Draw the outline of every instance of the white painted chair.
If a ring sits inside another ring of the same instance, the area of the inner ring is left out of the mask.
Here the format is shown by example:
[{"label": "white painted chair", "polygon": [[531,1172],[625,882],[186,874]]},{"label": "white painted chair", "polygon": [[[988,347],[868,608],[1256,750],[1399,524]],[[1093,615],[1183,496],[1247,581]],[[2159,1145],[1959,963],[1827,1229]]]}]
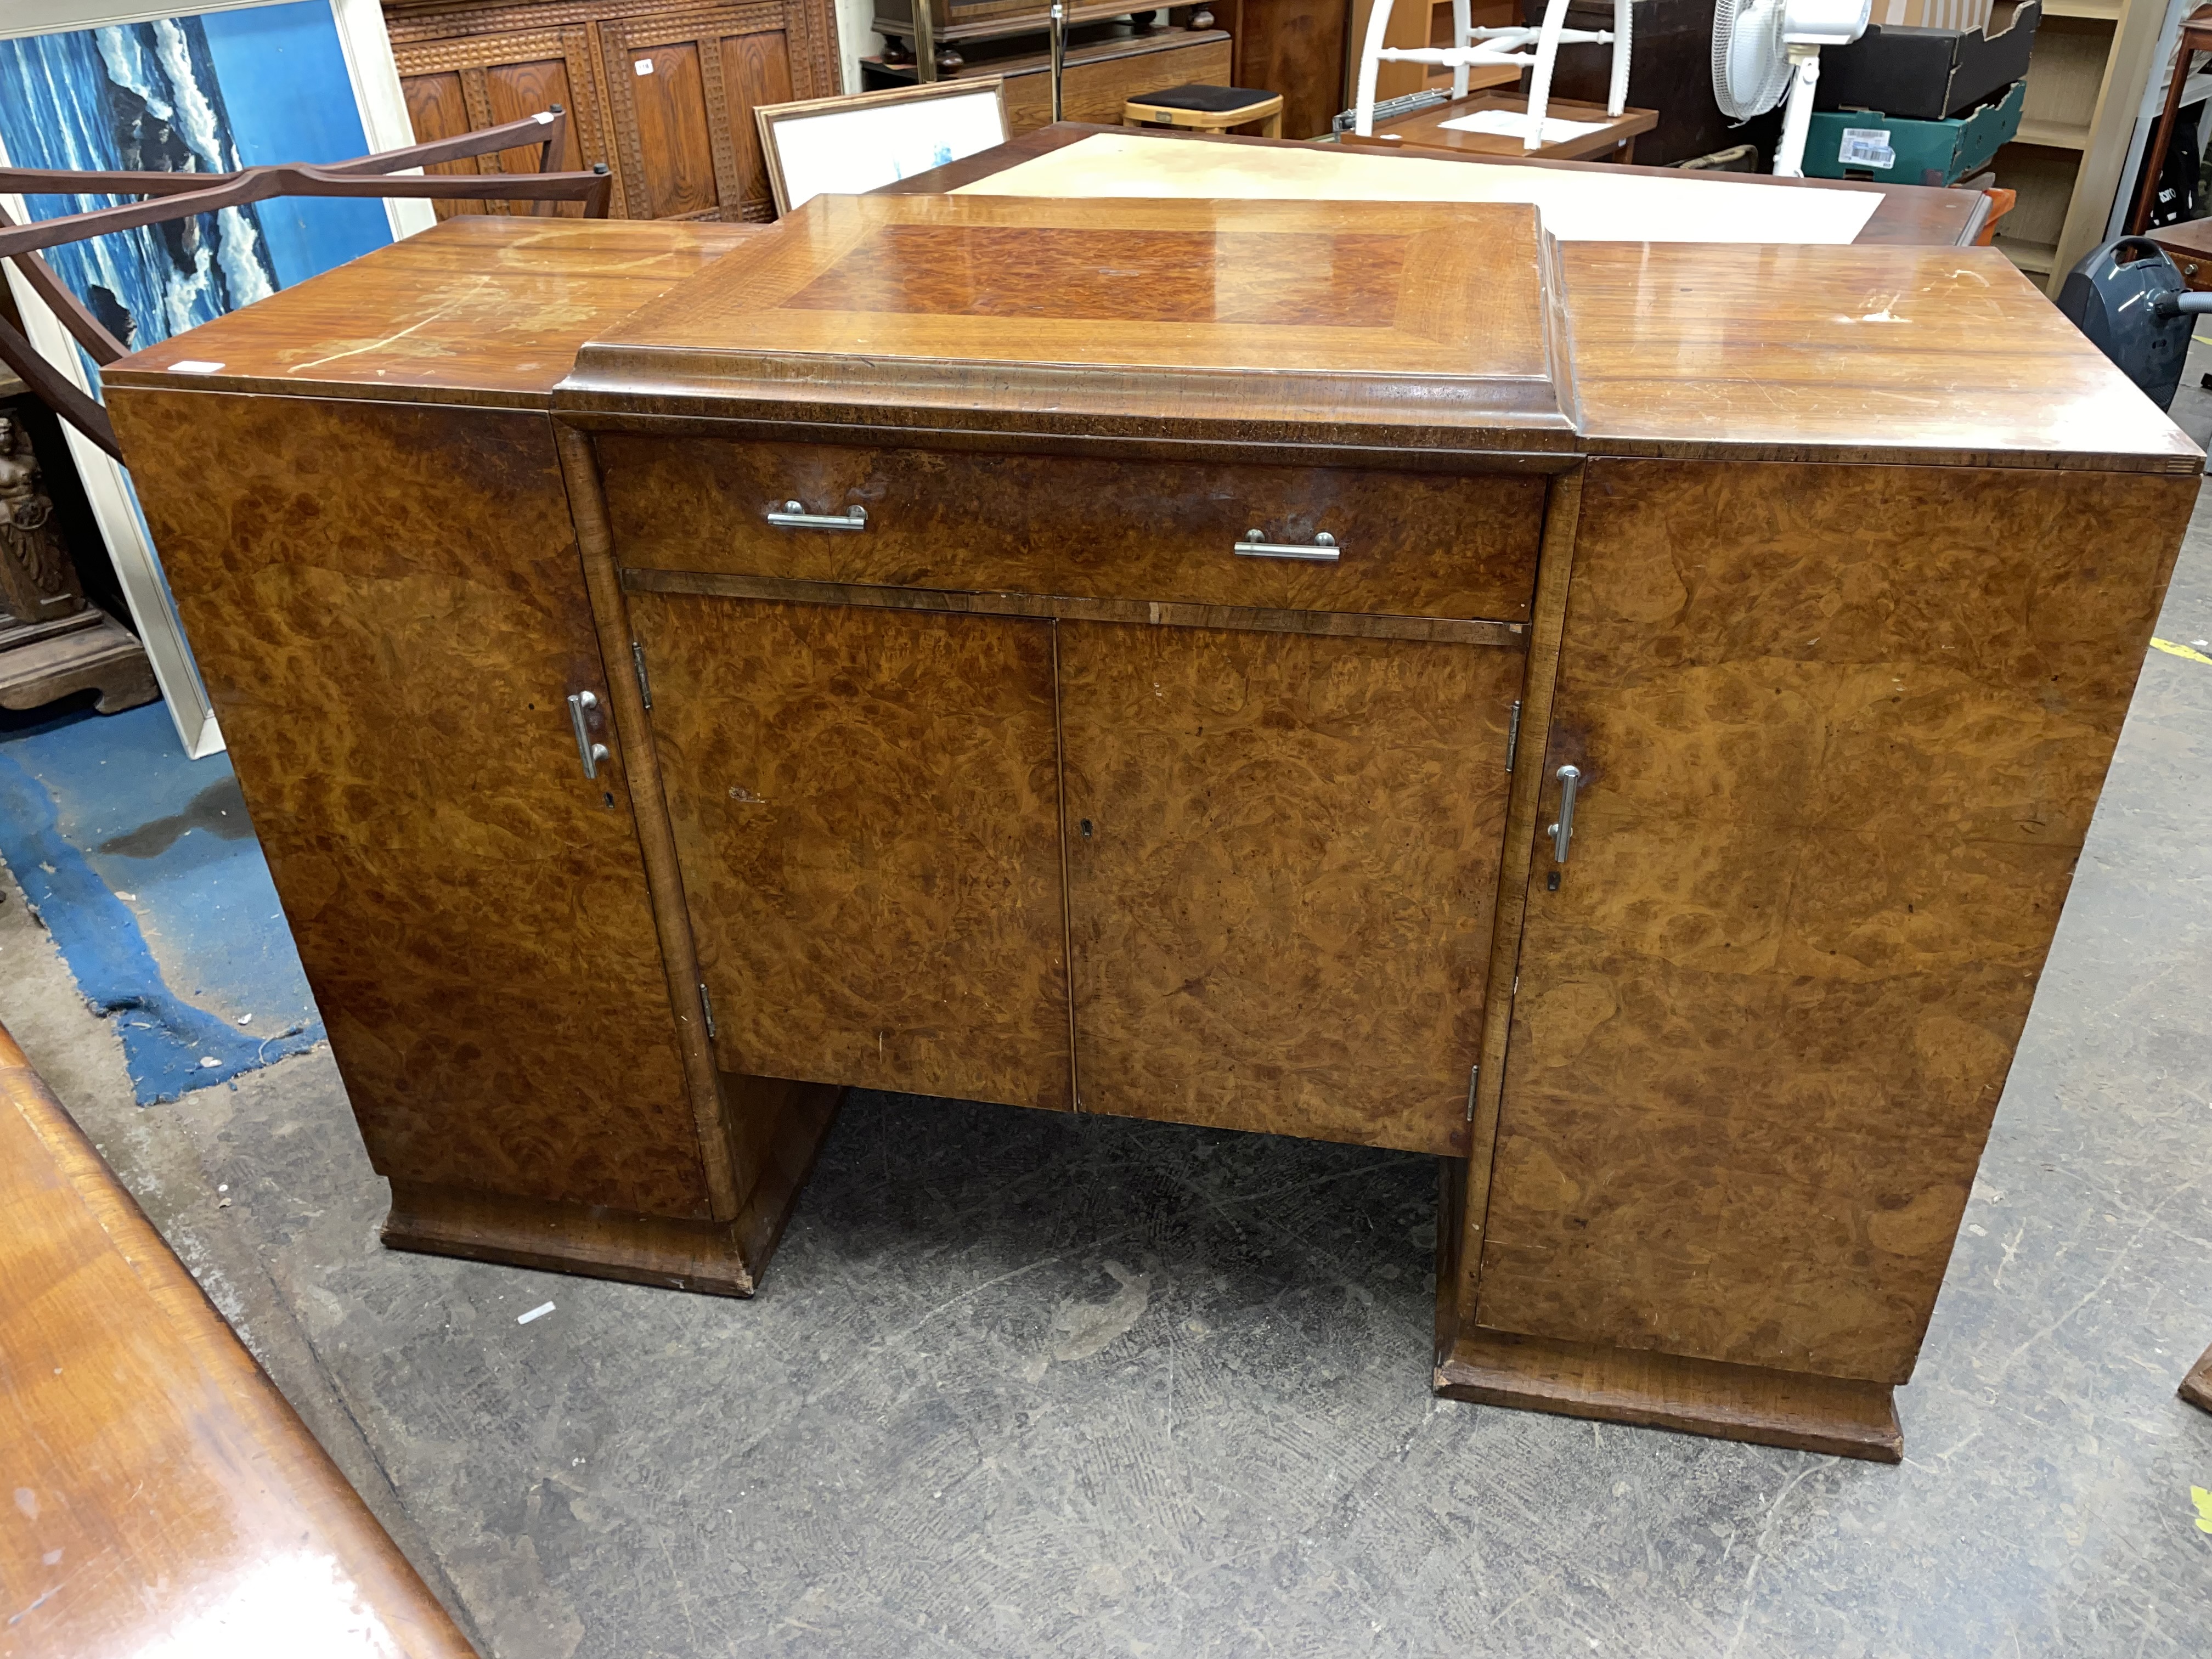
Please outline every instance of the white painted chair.
[{"label": "white painted chair", "polygon": [[1453,0],[1454,39],[1451,47],[1390,48],[1384,45],[1394,0],[1375,0],[1360,58],[1353,130],[1358,136],[1372,136],[1376,86],[1380,64],[1400,61],[1453,69],[1452,97],[1467,95],[1469,68],[1476,64],[1506,64],[1533,68],[1523,140],[1526,150],[1540,149],[1557,50],[1561,44],[1607,44],[1612,46],[1608,114],[1616,118],[1624,112],[1630,75],[1632,0],[1613,0],[1614,27],[1610,31],[1570,30],[1564,26],[1569,0],[1548,0],[1540,26],[1472,28],[1469,0]]}]

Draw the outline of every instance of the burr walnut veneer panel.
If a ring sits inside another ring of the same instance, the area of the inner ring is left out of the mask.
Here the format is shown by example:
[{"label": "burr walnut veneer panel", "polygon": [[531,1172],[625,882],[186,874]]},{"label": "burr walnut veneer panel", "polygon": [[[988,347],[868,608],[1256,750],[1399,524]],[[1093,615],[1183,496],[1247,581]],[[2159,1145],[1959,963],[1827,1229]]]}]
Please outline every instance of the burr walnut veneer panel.
[{"label": "burr walnut veneer panel", "polygon": [[1527,659],[1519,651],[1461,645],[1068,623],[1060,624],[1077,1050],[1084,1109],[1445,1153],[1464,1152],[1507,797],[1508,731]]},{"label": "burr walnut veneer panel", "polygon": [[[617,738],[604,723],[606,686],[549,423],[541,413],[143,391],[113,399],[143,500],[375,1168],[412,1182],[678,1217],[705,1217],[708,1201]],[[565,696],[585,690],[599,697],[593,733],[616,750],[594,781],[582,775]]]},{"label": "burr walnut veneer panel", "polygon": [[653,722],[702,976],[712,997],[718,1058],[725,1070],[1055,1108],[1071,1100],[1050,623],[634,592],[628,603],[653,684]]},{"label": "burr walnut veneer panel", "polygon": [[[608,434],[598,443],[619,561],[625,566],[893,586],[993,590],[1315,611],[1379,613],[1522,621],[1528,616],[1546,482],[1540,475],[1385,472],[1370,469],[1214,465],[817,444],[745,443]],[[1312,544],[1318,534],[1331,534],[1342,551],[1334,563],[1239,556],[1234,547],[1255,528],[1269,544]],[[807,514],[841,516],[857,506],[867,514],[863,531],[797,530],[769,525],[763,514],[798,500]]]},{"label": "burr walnut veneer panel", "polygon": [[1571,761],[1583,772],[1575,836],[1556,890],[1531,883],[1477,1315],[1485,1328],[1891,1383],[1908,1376],[2132,689],[2197,482],[2108,474],[1595,461],[1586,477],[1547,772]]}]

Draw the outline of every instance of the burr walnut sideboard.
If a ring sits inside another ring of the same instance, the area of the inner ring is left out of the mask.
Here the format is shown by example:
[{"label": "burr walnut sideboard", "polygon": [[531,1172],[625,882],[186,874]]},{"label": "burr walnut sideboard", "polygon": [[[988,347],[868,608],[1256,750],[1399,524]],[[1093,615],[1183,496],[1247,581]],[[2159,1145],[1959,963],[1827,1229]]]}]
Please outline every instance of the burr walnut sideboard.
[{"label": "burr walnut sideboard", "polygon": [[1891,1389],[1908,1378],[2197,487],[2202,456],[1996,253],[1975,248],[1553,245],[1528,207],[887,196],[820,199],[774,228],[460,219],[118,364],[106,376],[115,416],[376,1167],[392,1182],[392,1244],[742,1295],[753,1287],[847,1085],[1139,1116],[1433,1152],[1443,1170],[1434,1376],[1443,1394],[1887,1459],[1901,1455]]}]

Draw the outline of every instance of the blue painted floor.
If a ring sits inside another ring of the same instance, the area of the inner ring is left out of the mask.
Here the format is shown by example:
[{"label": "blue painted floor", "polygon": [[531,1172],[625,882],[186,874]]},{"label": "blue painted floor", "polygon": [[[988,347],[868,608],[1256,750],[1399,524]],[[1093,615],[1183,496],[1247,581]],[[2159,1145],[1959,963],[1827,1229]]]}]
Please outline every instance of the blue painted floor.
[{"label": "blue painted floor", "polygon": [[88,1001],[118,1023],[131,1076],[142,1105],[222,1082],[322,1040],[324,1030],[228,758],[186,759],[166,709],[158,702],[112,716],[78,712],[0,733],[0,854],[40,913]]}]

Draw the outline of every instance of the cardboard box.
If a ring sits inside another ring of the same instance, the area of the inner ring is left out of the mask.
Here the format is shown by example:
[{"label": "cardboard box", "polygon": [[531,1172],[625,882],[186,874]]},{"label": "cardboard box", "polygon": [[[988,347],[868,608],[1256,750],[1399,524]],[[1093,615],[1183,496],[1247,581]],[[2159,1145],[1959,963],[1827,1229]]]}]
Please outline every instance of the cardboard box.
[{"label": "cardboard box", "polygon": [[2025,82],[2016,82],[2002,96],[1958,118],[1929,121],[1898,118],[1871,111],[1815,112],[1810,120],[1803,170],[1808,177],[1863,179],[1879,182],[1943,186],[1986,167],[2000,146],[2017,134],[2025,99]]},{"label": "cardboard box", "polygon": [[1990,16],[1993,0],[1875,0],[1870,23],[1887,27],[1902,27],[1967,32],[1984,29]]},{"label": "cardboard box", "polygon": [[1815,109],[1876,108],[1893,117],[1938,121],[1959,116],[2000,95],[2003,88],[2025,76],[2041,10],[2040,0],[2008,0],[1993,6],[1980,0],[1981,20],[1963,28],[1881,22],[1884,9],[1934,10],[1944,6],[1966,5],[1970,0],[1876,0],[1875,21],[1857,43],[1822,51],[1815,95]]}]

